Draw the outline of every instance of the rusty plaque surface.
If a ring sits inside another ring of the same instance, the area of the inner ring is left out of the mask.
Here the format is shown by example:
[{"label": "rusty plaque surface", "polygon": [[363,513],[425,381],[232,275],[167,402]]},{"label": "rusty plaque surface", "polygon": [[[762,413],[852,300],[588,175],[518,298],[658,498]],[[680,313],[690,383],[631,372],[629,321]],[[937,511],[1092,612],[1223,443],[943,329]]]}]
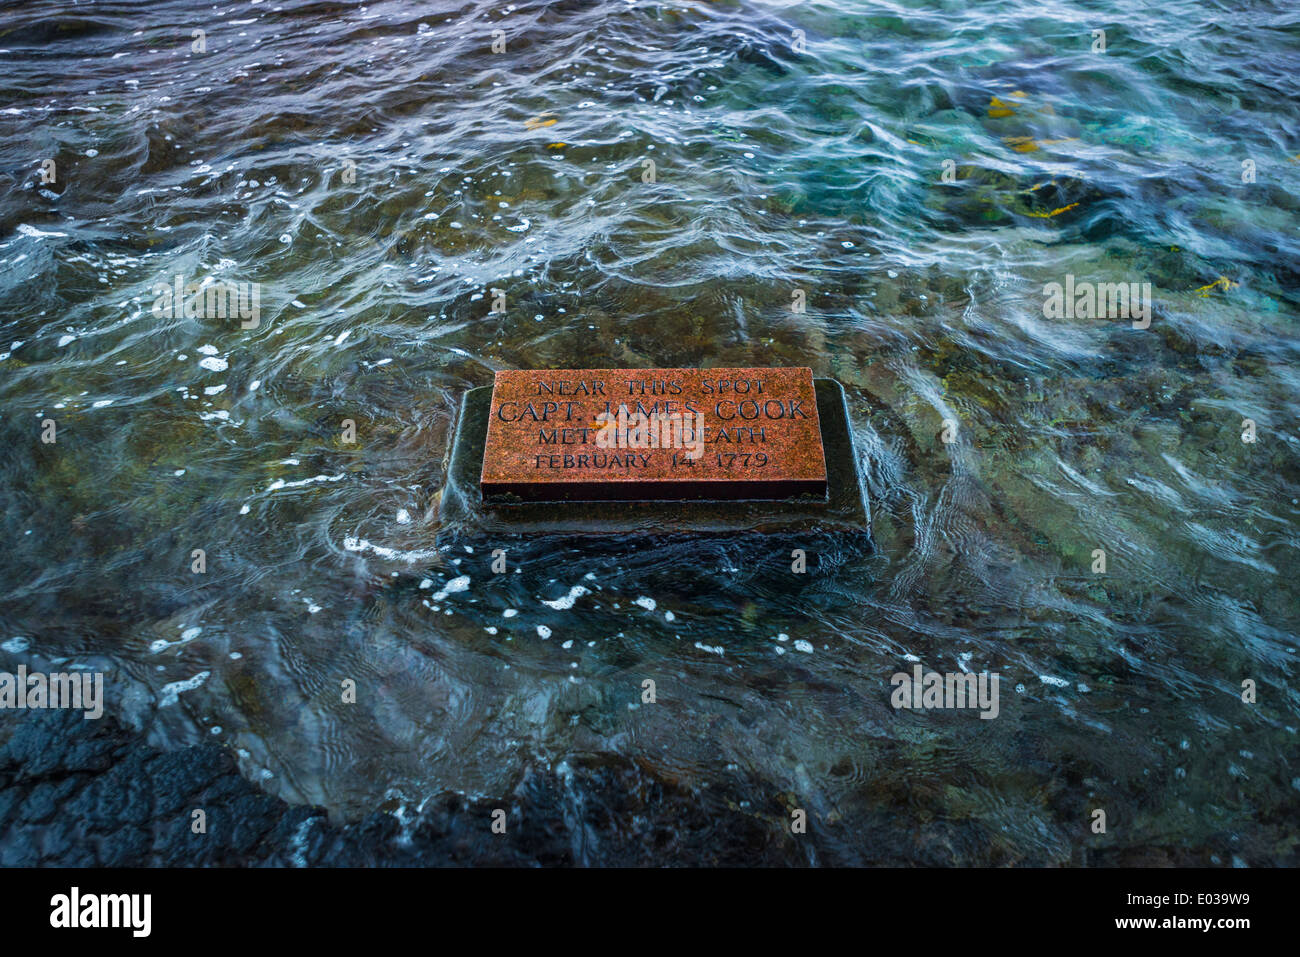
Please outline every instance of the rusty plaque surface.
[{"label": "rusty plaque surface", "polygon": [[480,482],[485,499],[530,501],[725,499],[779,499],[827,494],[827,472],[812,374],[809,368],[726,368],[722,369],[608,369],[501,371],[495,375]]}]

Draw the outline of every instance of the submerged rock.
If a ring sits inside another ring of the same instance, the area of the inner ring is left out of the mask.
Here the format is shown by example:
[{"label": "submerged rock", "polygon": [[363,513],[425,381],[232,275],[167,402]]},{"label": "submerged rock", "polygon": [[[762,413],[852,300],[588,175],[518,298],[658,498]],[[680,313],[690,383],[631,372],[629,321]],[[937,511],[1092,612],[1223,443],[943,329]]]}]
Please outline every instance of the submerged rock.
[{"label": "submerged rock", "polygon": [[[775,817],[735,808],[722,797],[697,796],[626,758],[585,759],[550,767],[528,766],[510,795],[472,800],[450,791],[435,795],[415,810],[378,811],[355,823],[332,823],[320,807],[294,806],[262,792],[241,775],[228,749],[204,744],[161,753],[108,716],[92,722],[71,711],[7,713],[0,728],[0,866],[421,866],[456,863],[504,866],[705,863],[800,863],[803,854],[784,837]],[[492,832],[493,811],[505,810],[506,834]],[[193,833],[195,810],[205,812],[206,832]],[[718,828],[728,832],[727,842],[714,840]]]}]

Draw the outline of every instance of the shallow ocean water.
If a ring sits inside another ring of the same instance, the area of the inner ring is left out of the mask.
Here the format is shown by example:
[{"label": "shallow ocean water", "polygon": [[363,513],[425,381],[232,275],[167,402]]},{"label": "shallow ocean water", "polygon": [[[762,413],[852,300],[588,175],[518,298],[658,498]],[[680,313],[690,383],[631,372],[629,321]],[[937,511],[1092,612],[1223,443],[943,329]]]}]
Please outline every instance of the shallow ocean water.
[{"label": "shallow ocean water", "polygon": [[[538,767],[573,783],[566,826],[589,864],[640,822],[584,812],[650,780],[665,787],[643,812],[669,824],[714,806],[744,810],[777,842],[796,807],[810,815],[799,853],[818,863],[1294,865],[1299,778],[1295,559],[1300,498],[1296,320],[1300,304],[1300,10],[1288,3],[759,3],[267,3],[0,4],[0,409],[3,413],[0,663],[105,669],[112,709],[164,747],[214,739],[236,750],[245,774],[270,792],[352,821],[380,807],[407,815],[440,791],[506,798]],[[805,365],[844,384],[870,502],[875,551],[841,556],[805,579],[772,573],[765,549],[663,538],[514,543],[509,574],[491,574],[491,543],[439,545],[445,460],[460,397],[504,368]],[[894,711],[889,677],[918,663],[935,671],[998,672],[1001,714]],[[1152,285],[1149,329],[1123,318],[1046,318],[1043,286],[1067,278]],[[260,321],[157,315],[155,287],[177,277],[259,284]],[[705,860],[722,832],[646,863]],[[1093,809],[1107,810],[1107,834],[1090,832]]]}]

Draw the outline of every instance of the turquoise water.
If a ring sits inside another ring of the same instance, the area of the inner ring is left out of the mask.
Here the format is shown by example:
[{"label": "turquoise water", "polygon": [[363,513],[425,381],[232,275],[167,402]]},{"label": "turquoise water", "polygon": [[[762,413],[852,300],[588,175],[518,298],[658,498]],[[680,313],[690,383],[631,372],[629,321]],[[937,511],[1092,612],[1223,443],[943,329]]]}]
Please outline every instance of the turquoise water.
[{"label": "turquoise water", "polygon": [[[537,768],[570,782],[576,859],[601,864],[643,824],[605,809],[632,792],[660,825],[721,809],[752,814],[754,851],[783,844],[792,807],[811,818],[792,854],[816,863],[1295,864],[1299,775],[1296,696],[1297,378],[1300,9],[1285,3],[572,3],[5,4],[0,9],[0,394],[4,433],[0,635],[5,665],[80,664],[107,671],[111,708],[164,746],[219,740],[266,790],[352,820],[380,807],[405,815],[445,789],[506,799]],[[460,397],[504,368],[806,365],[846,386],[877,547],[796,583],[759,571],[767,558],[670,540],[619,548],[531,545],[505,576],[491,575],[489,547],[439,549],[445,456]],[[1000,673],[1001,715],[894,711],[889,678],[917,662],[932,670]],[[1123,316],[1047,318],[1044,286],[1068,280],[1150,285],[1149,327]],[[257,323],[154,308],[174,277],[258,285]],[[706,860],[737,837],[703,829],[677,847],[640,852],[647,863]],[[1089,830],[1094,808],[1107,810],[1107,833]]]}]

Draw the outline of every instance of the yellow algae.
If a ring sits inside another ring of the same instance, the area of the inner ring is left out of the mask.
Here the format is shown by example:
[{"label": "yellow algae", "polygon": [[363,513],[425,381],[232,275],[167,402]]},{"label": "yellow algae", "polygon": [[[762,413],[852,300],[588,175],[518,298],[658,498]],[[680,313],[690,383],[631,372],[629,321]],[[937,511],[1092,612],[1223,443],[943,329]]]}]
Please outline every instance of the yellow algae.
[{"label": "yellow algae", "polygon": [[1014,150],[1018,152],[1031,152],[1039,150],[1039,144],[1033,137],[1025,136],[1017,137],[1003,137],[1004,142]]},{"label": "yellow algae", "polygon": [[1047,213],[1029,212],[1027,215],[1038,218],[1050,218],[1062,213],[1079,205],[1079,203],[1075,202]]},{"label": "yellow algae", "polygon": [[1037,151],[1040,147],[1057,145],[1075,140],[1075,137],[1039,140],[1029,136],[1009,136],[1002,139],[1006,144],[1018,152],[1028,152]]},{"label": "yellow algae", "polygon": [[[1049,116],[1056,116],[1055,111],[1049,103],[1043,103],[1033,106],[1025,102],[1009,103],[994,95],[989,102],[988,115],[993,118],[1003,118],[1017,115],[1025,107],[1029,107],[1031,112]],[[1024,101],[1031,96],[1025,92],[1017,90],[1010,93],[1008,97]]]},{"label": "yellow algae", "polygon": [[1195,290],[1202,298],[1207,298],[1212,290],[1217,287],[1221,287],[1225,290],[1238,287],[1239,283],[1233,282],[1226,277],[1222,275],[1212,282]]},{"label": "yellow algae", "polygon": [[1009,105],[1000,100],[996,96],[991,98],[988,113],[989,117],[1000,118],[1011,116],[1015,114],[1015,110]]},{"label": "yellow algae", "polygon": [[546,127],[553,125],[558,121],[554,113],[543,113],[525,121],[525,127],[530,130]]}]

